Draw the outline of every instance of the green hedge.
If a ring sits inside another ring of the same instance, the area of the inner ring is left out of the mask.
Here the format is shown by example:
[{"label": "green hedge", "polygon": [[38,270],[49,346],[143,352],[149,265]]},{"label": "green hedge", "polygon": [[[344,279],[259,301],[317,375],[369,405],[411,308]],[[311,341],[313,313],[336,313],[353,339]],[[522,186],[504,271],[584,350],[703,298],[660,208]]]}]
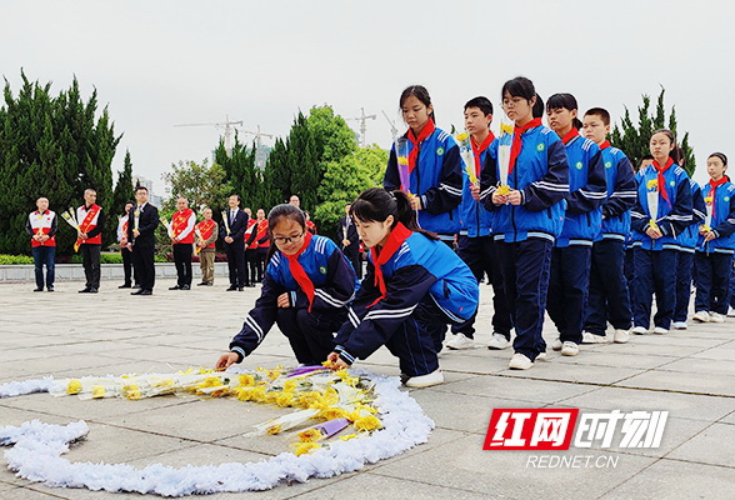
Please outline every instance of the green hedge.
[{"label": "green hedge", "polygon": [[33,257],[20,255],[4,255],[0,254],[0,265],[33,265],[34,261]]}]

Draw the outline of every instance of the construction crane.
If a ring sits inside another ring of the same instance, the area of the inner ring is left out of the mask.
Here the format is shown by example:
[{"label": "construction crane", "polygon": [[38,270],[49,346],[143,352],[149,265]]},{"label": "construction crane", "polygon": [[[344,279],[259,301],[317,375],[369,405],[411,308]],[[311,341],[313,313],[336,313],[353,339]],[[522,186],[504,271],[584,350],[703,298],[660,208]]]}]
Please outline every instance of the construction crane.
[{"label": "construction crane", "polygon": [[360,123],[361,143],[361,147],[366,147],[366,121],[370,119],[375,120],[377,115],[365,115],[364,108],[361,108],[361,116],[354,118],[346,118],[346,120],[350,120],[359,121]]},{"label": "construction crane", "polygon": [[233,129],[237,126],[243,126],[243,121],[230,121],[227,114],[225,122],[209,123],[202,123],[180,124],[174,125],[174,127],[206,126],[215,126],[217,129],[224,130],[224,141],[227,154],[230,155],[232,148],[232,137]]},{"label": "construction crane", "polygon": [[398,129],[396,128],[395,121],[391,120],[387,114],[384,110],[381,110],[381,111],[385,118],[388,122],[390,126],[393,142],[395,142],[398,134]]},{"label": "construction crane", "polygon": [[257,127],[257,132],[247,131],[243,130],[242,133],[252,135],[255,137],[256,155],[256,166],[262,170],[265,168],[265,151],[262,146],[262,137],[267,137],[272,138],[275,136],[271,134],[262,133],[259,124]]}]

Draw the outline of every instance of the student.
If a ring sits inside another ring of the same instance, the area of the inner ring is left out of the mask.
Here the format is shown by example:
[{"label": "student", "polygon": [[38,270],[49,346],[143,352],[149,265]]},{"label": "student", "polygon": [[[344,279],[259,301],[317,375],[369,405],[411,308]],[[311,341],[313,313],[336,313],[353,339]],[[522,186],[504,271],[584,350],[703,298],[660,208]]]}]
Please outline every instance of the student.
[{"label": "student", "polygon": [[[626,238],[626,250],[624,271],[629,291],[631,307],[632,312],[632,305],[634,302],[634,295],[635,289],[633,288],[634,270],[634,261],[633,257],[634,253],[632,235],[632,228]],[[642,157],[637,168],[634,165],[634,179],[636,174],[641,170],[647,167],[653,163],[653,155],[647,154]],[[636,199],[637,197],[637,185],[636,183]]]},{"label": "student", "polygon": [[[409,129],[402,137],[406,142],[407,148],[405,152],[397,151],[397,144],[393,143],[383,183],[384,187],[389,190],[401,189],[409,194],[412,206],[416,210],[420,227],[437,234],[441,240],[451,245],[455,236],[460,230],[460,218],[459,207],[462,197],[462,163],[460,158],[459,149],[451,135],[436,127],[434,110],[428,91],[423,86],[415,85],[405,89],[401,95],[399,103],[403,118]],[[400,155],[402,161],[407,161],[408,186],[402,186],[398,160]]]},{"label": "student", "polygon": [[634,250],[634,294],[633,306],[634,324],[633,333],[641,335],[646,333],[650,325],[652,298],[655,291],[657,310],[654,319],[654,334],[667,334],[670,330],[675,304],[676,282],[676,260],[679,244],[676,238],[692,222],[692,203],[691,190],[688,174],[677,164],[680,160],[680,152],[672,132],[661,128],[653,133],[650,140],[650,150],[654,160],[653,164],[640,170],[636,177],[638,188],[638,200],[631,212]]},{"label": "student", "polygon": [[[505,83],[501,93],[505,113],[515,124],[514,133],[501,136],[492,145],[482,172],[481,183],[481,198],[489,210],[495,211],[493,227],[496,255],[516,336],[513,345],[515,353],[509,364],[510,369],[529,369],[547,347],[541,335],[547,296],[552,249],[556,239],[561,233],[564,216],[564,200],[569,191],[569,170],[564,146],[558,136],[541,123],[541,119],[532,117],[537,97],[533,83],[528,78],[518,77]],[[496,161],[500,144],[510,148],[507,182],[507,186],[500,186],[502,164]]]},{"label": "student", "polygon": [[[496,262],[491,231],[493,212],[487,211],[480,201],[479,190],[479,180],[472,182],[466,168],[463,171],[463,194],[461,206],[461,220],[462,228],[458,240],[458,254],[469,267],[479,282],[486,273],[493,286],[494,292],[493,334],[488,347],[492,349],[507,349],[510,345],[510,334],[512,327],[501,280],[492,278],[500,272],[493,270],[493,263]],[[483,163],[495,136],[489,129],[493,116],[493,106],[489,99],[481,96],[472,99],[464,105],[465,129],[469,135],[467,153],[472,155],[473,174],[476,179],[480,178]],[[475,315],[465,323],[452,326],[453,338],[447,342],[446,346],[454,350],[474,348]]]},{"label": "student", "polygon": [[722,153],[717,152],[710,155],[707,161],[707,171],[711,179],[702,189],[707,205],[705,209],[710,222],[698,226],[699,235],[695,257],[696,274],[697,278],[696,285],[695,312],[693,319],[699,322],[711,322],[722,323],[727,314],[731,299],[730,281],[735,250],[735,187],[725,174],[728,164],[727,157]]},{"label": "student", "polygon": [[606,138],[610,131],[610,116],[607,110],[600,108],[592,108],[585,113],[583,123],[583,135],[594,142],[600,147],[606,178],[607,196],[602,206],[602,237],[593,243],[589,290],[582,343],[587,344],[607,342],[606,333],[608,319],[615,331],[612,340],[616,343],[626,343],[629,339],[629,331],[632,326],[632,315],[628,285],[624,272],[626,251],[624,242],[630,233],[630,210],[635,204],[637,196],[636,185],[632,166],[625,154],[620,150],[611,146]]},{"label": "student", "polygon": [[569,169],[569,180],[570,192],[566,197],[566,207],[561,235],[556,240],[552,254],[549,290],[546,310],[558,329],[559,336],[552,345],[552,349],[566,356],[576,356],[583,339],[582,334],[589,288],[592,243],[601,237],[602,205],[607,198],[605,169],[600,150],[596,143],[579,135],[582,124],[578,118],[577,101],[570,93],[553,94],[547,102],[547,115],[550,127],[561,139],[565,147]]},{"label": "student", "polygon": [[677,258],[675,306],[672,321],[672,328],[681,330],[687,329],[687,319],[692,290],[692,279],[695,249],[698,238],[698,231],[705,218],[706,207],[701,187],[691,179],[689,179],[692,198],[692,221],[681,234],[677,236],[679,247]]},{"label": "student", "polygon": [[338,368],[348,367],[357,359],[365,359],[384,344],[398,359],[402,375],[408,387],[425,387],[440,384],[445,380],[439,368],[437,354],[442,345],[437,335],[444,331],[448,322],[459,323],[467,320],[476,312],[479,296],[478,282],[468,267],[448,246],[437,241],[437,236],[418,227],[415,212],[408,196],[402,191],[389,192],[379,188],[372,188],[363,192],[352,205],[351,212],[361,238],[370,250],[370,258],[366,275],[349,310],[349,320],[342,326],[335,340],[336,346],[328,359]]},{"label": "student", "polygon": [[262,342],[275,322],[287,338],[299,363],[307,365],[321,364],[334,349],[333,334],[347,319],[346,305],[353,299],[356,285],[355,271],[342,253],[330,239],[313,235],[307,231],[303,212],[297,206],[281,204],[271,210],[267,219],[275,247],[272,252],[263,280],[261,295],[248,315],[241,330],[230,343],[230,352],[219,357],[215,365],[216,369],[224,369],[250,355]]}]

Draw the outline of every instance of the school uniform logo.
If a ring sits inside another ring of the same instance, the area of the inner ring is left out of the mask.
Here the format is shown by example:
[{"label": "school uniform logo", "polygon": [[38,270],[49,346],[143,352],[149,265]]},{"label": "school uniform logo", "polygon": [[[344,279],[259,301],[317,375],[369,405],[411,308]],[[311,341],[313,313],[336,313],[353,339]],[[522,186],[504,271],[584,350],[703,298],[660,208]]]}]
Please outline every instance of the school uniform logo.
[{"label": "school uniform logo", "polygon": [[612,167],[612,163],[608,161],[609,162],[605,162],[605,168],[608,169]]},{"label": "school uniform logo", "polygon": [[671,181],[670,184],[670,186],[674,187],[675,185],[675,181]]},{"label": "school uniform logo", "polygon": [[731,201],[730,200],[730,197],[726,196],[725,198],[724,196],[724,201],[727,202]]},{"label": "school uniform logo", "polygon": [[325,266],[321,266],[319,267],[319,271],[322,275],[326,275],[327,273],[327,268]]},{"label": "school uniform logo", "polygon": [[576,163],[575,167],[579,170],[581,170],[583,167],[583,163],[580,161]]},{"label": "school uniform logo", "polygon": [[540,152],[544,151],[545,147],[545,144],[543,143],[539,143],[536,148],[538,152]]},{"label": "school uniform logo", "polygon": [[443,156],[445,149],[441,146],[437,148],[436,153],[439,156]]}]

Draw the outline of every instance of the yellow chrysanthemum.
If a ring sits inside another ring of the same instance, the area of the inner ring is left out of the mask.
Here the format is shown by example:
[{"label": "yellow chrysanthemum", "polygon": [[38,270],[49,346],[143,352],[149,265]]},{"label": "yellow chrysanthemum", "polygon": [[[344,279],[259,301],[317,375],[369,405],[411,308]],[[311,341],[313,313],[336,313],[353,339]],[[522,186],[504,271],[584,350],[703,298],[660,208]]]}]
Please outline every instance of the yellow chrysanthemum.
[{"label": "yellow chrysanthemum", "polygon": [[266,433],[269,435],[274,435],[279,434],[281,430],[281,426],[279,425],[275,425],[270,427],[266,430]]},{"label": "yellow chrysanthemum", "polygon": [[657,189],[658,185],[658,183],[657,179],[652,179],[648,181],[646,185],[648,190],[652,190]]},{"label": "yellow chrysanthemum", "polygon": [[401,165],[408,165],[409,163],[408,158],[404,156],[399,156],[397,159],[398,164]]},{"label": "yellow chrysanthemum", "polygon": [[510,187],[507,185],[501,185],[503,186],[499,186],[496,191],[499,195],[506,195],[510,194]]},{"label": "yellow chrysanthemum", "polygon": [[80,393],[82,389],[82,382],[77,379],[73,379],[68,382],[66,393],[72,395]]},{"label": "yellow chrysanthemum", "polygon": [[456,139],[461,142],[462,142],[466,141],[469,137],[469,134],[465,132],[466,133],[461,133],[456,136]]},{"label": "yellow chrysanthemum", "polygon": [[239,384],[242,386],[254,386],[255,384],[255,379],[253,375],[249,374],[242,374],[238,376]]},{"label": "yellow chrysanthemum", "polygon": [[303,443],[298,443],[295,447],[294,455],[299,456],[310,453],[312,451],[321,448],[320,444],[312,442],[307,442]]},{"label": "yellow chrysanthemum", "polygon": [[500,129],[502,133],[513,134],[514,130],[514,129],[513,125],[506,124],[501,122]]},{"label": "yellow chrysanthemum", "polygon": [[354,387],[359,383],[359,379],[354,377],[350,377],[347,369],[341,369],[335,373],[344,383],[352,387]]},{"label": "yellow chrysanthemum", "polygon": [[266,397],[266,394],[265,387],[261,386],[256,386],[251,392],[251,400],[257,402],[261,402],[265,401]]},{"label": "yellow chrysanthemum", "polygon": [[232,390],[232,394],[236,396],[239,401],[250,401],[252,389],[247,388],[238,387]]},{"label": "yellow chrysanthemum", "polygon": [[345,441],[347,441],[359,437],[355,434],[347,434],[349,435],[340,436],[340,440]]},{"label": "yellow chrysanthemum", "polygon": [[106,391],[105,387],[101,385],[96,385],[92,386],[92,397],[96,399],[105,397]]},{"label": "yellow chrysanthemum", "polygon": [[280,407],[289,407],[293,406],[293,402],[294,392],[282,392],[276,399],[276,404]]},{"label": "yellow chrysanthemum", "polygon": [[330,407],[320,410],[316,417],[325,420],[331,420],[339,418],[349,418],[349,413],[343,409],[335,406],[330,406]]},{"label": "yellow chrysanthemum", "polygon": [[131,390],[125,394],[125,397],[130,400],[137,400],[141,399],[142,395],[140,391],[141,390]]},{"label": "yellow chrysanthemum", "polygon": [[307,429],[298,433],[299,440],[302,442],[313,442],[318,440],[322,437],[322,433],[316,429]]},{"label": "yellow chrysanthemum", "polygon": [[355,429],[362,431],[372,431],[380,428],[382,425],[381,421],[376,417],[372,415],[368,415],[357,420],[354,424]]},{"label": "yellow chrysanthemum", "polygon": [[710,204],[712,203],[713,199],[711,196],[708,196],[704,198],[705,203]]},{"label": "yellow chrysanthemum", "polygon": [[293,392],[296,390],[297,386],[297,381],[295,380],[289,380],[284,383],[284,392]]}]

